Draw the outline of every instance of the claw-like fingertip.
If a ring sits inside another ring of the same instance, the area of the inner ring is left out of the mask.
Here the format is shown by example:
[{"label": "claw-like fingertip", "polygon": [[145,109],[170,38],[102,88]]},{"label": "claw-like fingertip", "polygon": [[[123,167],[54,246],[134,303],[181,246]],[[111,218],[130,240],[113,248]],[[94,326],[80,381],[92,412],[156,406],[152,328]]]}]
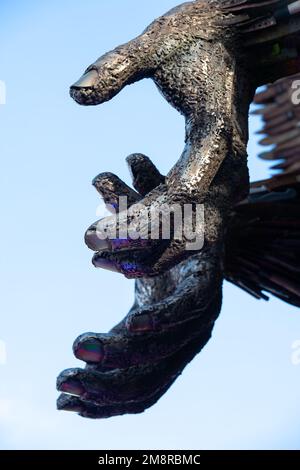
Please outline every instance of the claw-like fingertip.
[{"label": "claw-like fingertip", "polygon": [[77,397],[67,395],[63,393],[58,397],[57,402],[57,409],[60,411],[66,411],[80,413],[83,411],[80,399]]},{"label": "claw-like fingertip", "polygon": [[80,79],[75,82],[71,87],[71,89],[75,89],[88,88],[92,87],[97,83],[98,77],[98,72],[94,69],[88,71],[80,77]]}]

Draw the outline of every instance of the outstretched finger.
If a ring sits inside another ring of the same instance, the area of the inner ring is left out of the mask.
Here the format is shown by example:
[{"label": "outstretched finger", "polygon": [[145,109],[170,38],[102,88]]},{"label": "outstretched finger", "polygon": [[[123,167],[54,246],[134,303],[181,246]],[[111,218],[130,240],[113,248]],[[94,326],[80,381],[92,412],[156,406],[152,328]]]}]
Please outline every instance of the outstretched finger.
[{"label": "outstretched finger", "polygon": [[147,408],[153,405],[157,400],[153,400],[148,403],[129,403],[125,405],[120,404],[118,405],[112,405],[100,406],[90,401],[85,400],[78,397],[62,393],[59,397],[57,401],[57,409],[61,411],[66,411],[78,413],[81,417],[93,419],[104,419],[116,416],[120,416],[126,414],[135,414],[142,413]]},{"label": "outstretched finger", "polygon": [[76,83],[71,86],[70,91],[71,97],[77,102],[82,105],[95,105],[100,104],[111,99],[122,90],[125,86],[147,77],[151,77],[151,61],[149,57],[149,48],[145,42],[143,35],[138,38],[125,44],[102,56],[86,70],[84,74]]},{"label": "outstretched finger", "polygon": [[[121,250],[117,253],[112,253],[108,251],[97,252],[93,257],[92,262],[95,267],[118,273],[123,275],[129,279],[134,279],[149,276],[156,275],[147,259],[147,255],[143,251],[148,249],[149,241],[147,240],[138,240],[137,242],[136,249],[133,241],[125,239],[127,240],[114,240],[109,242],[115,246],[117,243],[120,250],[121,243],[125,248],[130,246],[131,250],[130,252]],[[144,242],[144,249],[141,243]]]},{"label": "outstretched finger", "polygon": [[167,235],[162,238],[162,230],[164,221],[168,222],[168,216],[167,211],[160,214],[158,208],[155,213],[155,217],[152,216],[152,208],[145,204],[145,199],[123,210],[117,215],[106,217],[91,225],[85,235],[85,241],[88,247],[95,252],[108,251],[115,252],[151,249],[156,250],[153,254],[153,259],[159,257],[162,252],[161,247],[168,245],[170,241]]},{"label": "outstretched finger", "polygon": [[101,372],[113,369],[125,369],[134,366],[138,366],[147,365],[159,361],[172,355],[184,347],[199,335],[199,331],[207,326],[210,321],[206,318],[197,317],[194,319],[188,319],[182,324],[173,325],[173,329],[157,331],[148,331],[148,323],[140,323],[140,327],[139,334],[128,332],[125,327],[121,334],[115,334],[111,333],[107,334],[87,333],[82,335],[76,339],[73,348],[75,357],[80,360],[92,365]]},{"label": "outstretched finger", "polygon": [[120,207],[120,197],[126,198],[126,205],[129,207],[135,203],[136,203],[142,198],[133,189],[128,186],[117,176],[111,173],[106,172],[98,175],[93,181],[93,185],[97,191],[102,197],[108,209],[112,211],[112,212],[119,211]]},{"label": "outstretched finger", "polygon": [[161,175],[161,174],[156,167],[152,162],[149,157],[139,153],[135,153],[128,156],[126,160],[131,173],[132,178],[134,187],[138,193],[144,196],[150,192],[158,186],[165,183],[165,176]]}]

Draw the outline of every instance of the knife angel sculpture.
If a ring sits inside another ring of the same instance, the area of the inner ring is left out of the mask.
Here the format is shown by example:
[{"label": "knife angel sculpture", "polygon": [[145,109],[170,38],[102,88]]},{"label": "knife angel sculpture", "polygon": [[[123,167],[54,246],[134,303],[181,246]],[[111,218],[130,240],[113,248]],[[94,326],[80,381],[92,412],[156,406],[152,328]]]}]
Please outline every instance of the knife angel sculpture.
[{"label": "knife angel sculpture", "polygon": [[[126,86],[144,78],[151,78],[169,103],[185,116],[186,124],[185,148],[178,161],[166,176],[161,175],[148,157],[138,153],[128,157],[134,189],[127,186],[116,175],[104,173],[95,178],[94,185],[107,204],[118,210],[119,196],[127,196],[131,211],[130,222],[133,227],[139,223],[139,206],[149,208],[175,204],[195,206],[202,204],[205,210],[204,247],[197,252],[186,249],[186,240],[177,240],[172,229],[169,239],[134,239],[109,236],[114,216],[101,220],[101,237],[98,224],[93,224],[86,233],[86,243],[95,253],[92,261],[96,267],[110,269],[136,280],[135,304],[125,318],[108,333],[85,333],[74,342],[74,355],[86,364],[85,368],[67,369],[58,376],[57,387],[62,393],[58,400],[58,409],[78,412],[82,417],[99,418],[142,412],[154,404],[163,395],[193,358],[207,343],[221,308],[223,279],[227,279],[258,299],[268,299],[268,295],[273,295],[294,306],[300,306],[300,228],[299,199],[300,177],[300,107],[297,102],[297,75],[300,71],[299,47],[300,43],[300,1],[276,0],[198,0],[180,5],[155,21],[138,37],[99,58],[71,88],[71,96],[81,105],[96,105],[111,99]],[[276,161],[274,176],[268,180],[249,184],[247,162],[248,112],[257,87],[267,85],[254,99],[264,120],[262,144],[269,146],[262,158]]]}]

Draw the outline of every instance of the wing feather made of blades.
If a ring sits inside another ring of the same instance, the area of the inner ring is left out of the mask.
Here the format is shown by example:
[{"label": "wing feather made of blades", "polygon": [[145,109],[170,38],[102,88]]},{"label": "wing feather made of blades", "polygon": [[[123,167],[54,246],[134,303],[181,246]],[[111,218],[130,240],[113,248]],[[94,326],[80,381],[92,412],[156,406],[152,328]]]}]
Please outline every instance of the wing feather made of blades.
[{"label": "wing feather made of blades", "polygon": [[227,237],[226,274],[227,279],[258,298],[268,298],[265,293],[269,293],[293,305],[300,307],[300,106],[299,93],[295,84],[299,86],[300,75],[290,77],[280,80],[266,87],[264,91],[257,93],[254,102],[260,106],[254,113],[262,115],[263,127],[259,132],[262,136],[261,145],[268,146],[268,150],[260,154],[260,158],[271,161],[274,174],[271,178],[251,184],[251,190],[248,199],[236,207],[232,219],[232,223]]},{"label": "wing feather made of blades", "polygon": [[251,52],[247,55],[249,62],[249,66],[250,72],[255,78],[257,86],[262,85],[299,72],[300,68],[299,49],[300,51],[300,0],[220,0],[220,4],[221,8],[228,16],[230,23],[240,30],[241,36],[241,43]]}]

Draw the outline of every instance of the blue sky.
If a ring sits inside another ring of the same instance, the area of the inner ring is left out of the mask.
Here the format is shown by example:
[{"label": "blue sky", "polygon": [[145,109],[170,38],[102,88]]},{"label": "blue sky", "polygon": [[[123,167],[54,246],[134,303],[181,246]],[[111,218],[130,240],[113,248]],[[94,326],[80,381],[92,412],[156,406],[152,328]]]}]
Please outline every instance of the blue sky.
[{"label": "blue sky", "polygon": [[[68,97],[68,88],[91,62],[108,50],[140,33],[150,21],[175,5],[177,0],[142,2],[136,0],[36,1],[0,0],[0,77],[7,85],[7,104],[0,106],[2,168],[0,178],[2,227],[1,234],[1,307],[0,340],[6,344],[7,362],[0,365],[0,449],[143,449],[147,448],[194,449],[227,449],[238,448],[299,449],[300,425],[299,393],[300,387],[300,367],[291,363],[292,343],[300,338],[300,316],[296,309],[273,299],[268,303],[256,301],[233,286],[225,285],[223,310],[211,341],[162,400],[145,414],[95,422],[82,419],[75,415],[55,411],[55,378],[62,369],[79,365],[73,356],[71,348],[74,339],[84,331],[106,331],[127,313],[133,301],[133,283],[109,272],[95,270],[90,263],[91,256],[83,242],[84,231],[94,220],[99,199],[90,182],[101,171],[113,171],[130,183],[124,157],[133,152],[142,152],[150,156],[163,172],[167,172],[178,158],[183,148],[184,131],[183,120],[161,97],[150,80],[129,87],[111,102],[96,108],[81,108]],[[251,120],[250,164],[252,179],[260,179],[268,174],[266,167],[254,157],[259,152],[253,134],[260,123]]]}]

